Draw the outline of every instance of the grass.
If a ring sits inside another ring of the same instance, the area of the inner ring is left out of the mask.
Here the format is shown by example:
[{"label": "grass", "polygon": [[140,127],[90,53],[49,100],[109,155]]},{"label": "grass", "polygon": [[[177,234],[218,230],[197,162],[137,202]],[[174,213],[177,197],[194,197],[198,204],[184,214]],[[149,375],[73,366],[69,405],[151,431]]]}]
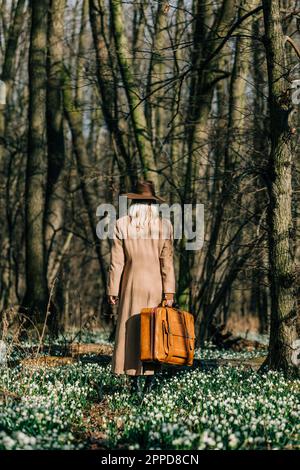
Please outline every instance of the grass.
[{"label": "grass", "polygon": [[[279,373],[273,372],[259,374],[248,367],[235,364],[258,360],[261,353],[226,353],[209,348],[203,351],[197,351],[196,357],[205,360],[223,359],[222,365],[217,367],[177,369],[176,373],[164,370],[156,376],[153,390],[145,396],[142,402],[130,393],[125,376],[111,375],[109,364],[99,364],[96,357],[89,356],[80,361],[62,365],[23,361],[13,367],[3,367],[0,376],[0,449],[83,449],[87,448],[174,449],[300,449],[299,401],[300,380],[288,381]],[[229,359],[234,359],[234,365],[228,365]]]}]

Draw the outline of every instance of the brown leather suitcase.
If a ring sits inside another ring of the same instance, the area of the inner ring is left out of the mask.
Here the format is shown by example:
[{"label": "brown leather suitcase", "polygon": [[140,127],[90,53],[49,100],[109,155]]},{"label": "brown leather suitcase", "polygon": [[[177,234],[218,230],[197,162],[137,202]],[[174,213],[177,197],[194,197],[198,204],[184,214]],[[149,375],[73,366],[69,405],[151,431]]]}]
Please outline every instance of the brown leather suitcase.
[{"label": "brown leather suitcase", "polygon": [[141,354],[141,360],[145,362],[155,362],[190,366],[193,364],[195,343],[194,318],[191,313],[172,307],[166,307],[164,301],[162,305],[154,308],[145,308],[141,310],[141,334],[140,338]]}]

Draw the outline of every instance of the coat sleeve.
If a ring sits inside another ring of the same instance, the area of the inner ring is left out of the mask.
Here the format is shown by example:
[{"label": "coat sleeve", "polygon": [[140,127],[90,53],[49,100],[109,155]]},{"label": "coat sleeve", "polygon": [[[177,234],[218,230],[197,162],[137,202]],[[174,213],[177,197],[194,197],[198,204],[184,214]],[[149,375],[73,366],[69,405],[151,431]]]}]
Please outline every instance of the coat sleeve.
[{"label": "coat sleeve", "polygon": [[175,277],[173,257],[173,228],[171,222],[169,225],[169,237],[165,239],[162,250],[160,256],[160,262],[161,272],[163,287],[163,293],[176,293],[175,281]]},{"label": "coat sleeve", "polygon": [[117,222],[114,229],[114,236],[112,241],[111,254],[110,264],[108,272],[107,287],[106,291],[107,295],[118,296],[120,287],[121,278],[125,262],[124,248],[120,230]]}]

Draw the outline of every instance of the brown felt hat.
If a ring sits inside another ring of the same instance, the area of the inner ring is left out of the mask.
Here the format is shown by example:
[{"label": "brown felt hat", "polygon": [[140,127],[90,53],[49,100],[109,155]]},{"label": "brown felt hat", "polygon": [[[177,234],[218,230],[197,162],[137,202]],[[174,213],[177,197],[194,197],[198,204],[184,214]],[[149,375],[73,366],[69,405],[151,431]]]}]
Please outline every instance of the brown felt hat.
[{"label": "brown felt hat", "polygon": [[155,194],[155,190],[154,185],[152,181],[138,181],[136,185],[135,191],[136,192],[120,194],[123,196],[127,196],[128,199],[145,200],[153,200],[161,202],[165,202],[164,200]]}]

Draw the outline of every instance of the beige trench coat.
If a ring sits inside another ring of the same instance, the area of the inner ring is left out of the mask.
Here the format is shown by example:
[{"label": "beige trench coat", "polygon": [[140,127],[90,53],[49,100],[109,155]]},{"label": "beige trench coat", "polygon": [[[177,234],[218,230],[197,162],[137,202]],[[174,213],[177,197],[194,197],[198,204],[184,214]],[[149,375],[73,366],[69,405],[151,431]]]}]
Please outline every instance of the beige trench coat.
[{"label": "beige trench coat", "polygon": [[156,306],[161,302],[163,293],[175,293],[175,278],[173,260],[173,228],[171,222],[166,219],[156,218],[146,227],[138,229],[130,223],[130,216],[123,216],[116,221],[111,252],[111,259],[108,276],[107,295],[119,295],[118,314],[116,328],[115,344],[112,358],[111,369],[114,374],[149,375],[160,369],[160,365],[140,362],[140,312],[142,308]]}]

